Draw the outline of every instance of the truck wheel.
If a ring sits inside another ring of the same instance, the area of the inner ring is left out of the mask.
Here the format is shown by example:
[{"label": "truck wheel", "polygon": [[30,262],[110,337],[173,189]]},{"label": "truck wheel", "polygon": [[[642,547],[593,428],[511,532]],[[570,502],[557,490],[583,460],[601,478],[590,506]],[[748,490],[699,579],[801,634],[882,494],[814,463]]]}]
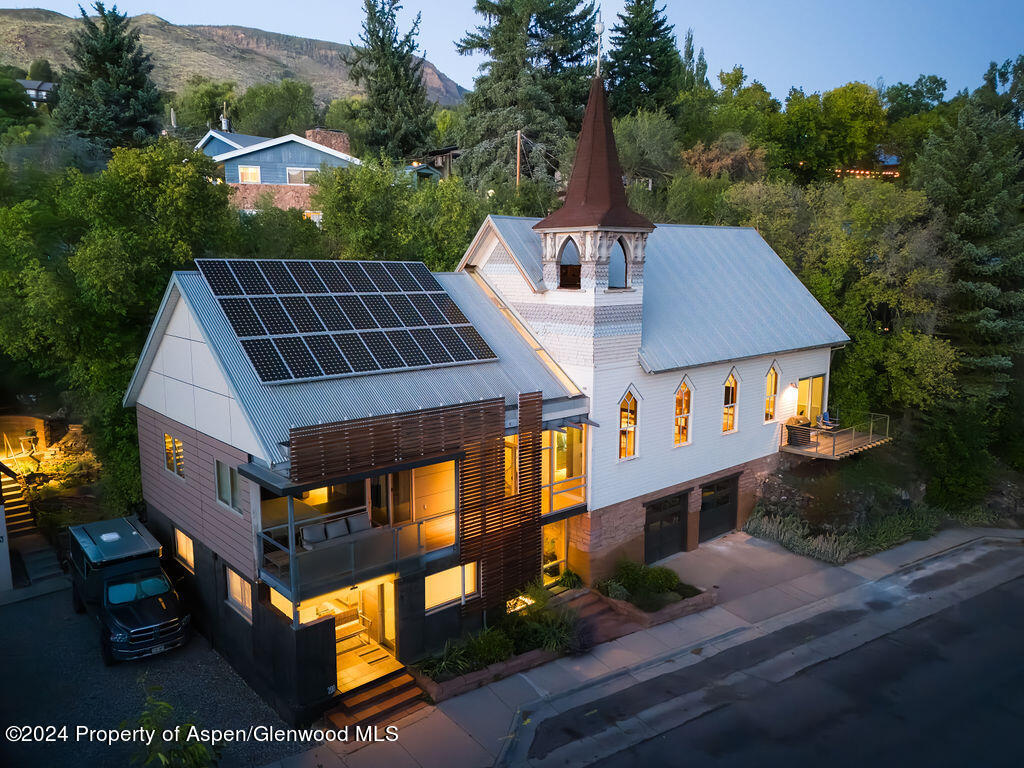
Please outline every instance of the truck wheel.
[{"label": "truck wheel", "polygon": [[113,655],[109,640],[106,636],[104,627],[101,631],[100,643],[101,645],[101,655],[105,666],[110,667],[115,665],[117,661]]},{"label": "truck wheel", "polygon": [[75,613],[81,614],[86,612],[86,606],[80,595],[77,585],[73,584],[72,587],[72,604]]}]

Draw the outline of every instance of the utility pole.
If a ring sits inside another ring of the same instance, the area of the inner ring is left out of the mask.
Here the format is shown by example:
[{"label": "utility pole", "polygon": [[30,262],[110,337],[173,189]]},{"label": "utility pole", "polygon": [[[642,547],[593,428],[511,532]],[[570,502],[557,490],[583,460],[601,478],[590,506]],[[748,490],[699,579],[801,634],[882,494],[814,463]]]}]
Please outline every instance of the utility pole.
[{"label": "utility pole", "polygon": [[519,189],[521,170],[521,150],[522,132],[520,128],[516,133],[516,188]]}]

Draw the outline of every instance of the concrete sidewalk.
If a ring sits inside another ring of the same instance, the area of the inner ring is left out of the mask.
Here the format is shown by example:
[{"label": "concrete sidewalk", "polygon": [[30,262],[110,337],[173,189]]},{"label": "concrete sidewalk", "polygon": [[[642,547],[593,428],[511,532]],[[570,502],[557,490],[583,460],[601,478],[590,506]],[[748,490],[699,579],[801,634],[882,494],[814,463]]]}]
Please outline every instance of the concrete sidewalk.
[{"label": "concrete sidewalk", "polygon": [[849,601],[864,599],[865,587],[905,570],[920,570],[924,564],[986,537],[1024,541],[1024,531],[992,529],[950,529],[924,541],[915,541],[838,568],[794,554],[775,544],[736,532],[703,545],[697,551],[678,554],[663,562],[691,584],[719,590],[719,604],[712,609],[619,638],[578,657],[566,657],[424,709],[399,722],[397,742],[368,744],[329,744],[274,764],[274,768],[365,766],[462,768],[493,765],[500,755],[509,765],[518,764],[506,751],[518,731],[534,727],[518,713],[526,711],[549,716],[630,687],[722,649],[800,621],[841,604],[845,594]]}]

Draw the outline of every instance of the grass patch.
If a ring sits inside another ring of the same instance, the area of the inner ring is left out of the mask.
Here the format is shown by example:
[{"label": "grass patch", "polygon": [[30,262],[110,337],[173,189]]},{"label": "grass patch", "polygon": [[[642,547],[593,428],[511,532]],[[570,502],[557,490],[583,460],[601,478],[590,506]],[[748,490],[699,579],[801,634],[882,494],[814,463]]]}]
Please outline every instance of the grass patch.
[{"label": "grass patch", "polygon": [[655,567],[627,560],[620,560],[611,579],[596,583],[595,587],[600,593],[611,598],[626,601],[647,612],[655,612],[675,602],[700,594],[700,590],[681,581],[676,573],[668,568],[659,566]]}]

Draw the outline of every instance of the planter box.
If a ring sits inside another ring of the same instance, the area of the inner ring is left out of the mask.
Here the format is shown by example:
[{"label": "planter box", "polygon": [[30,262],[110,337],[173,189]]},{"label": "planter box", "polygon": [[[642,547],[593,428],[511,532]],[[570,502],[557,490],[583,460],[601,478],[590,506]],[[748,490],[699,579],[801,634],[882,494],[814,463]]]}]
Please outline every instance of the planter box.
[{"label": "planter box", "polygon": [[649,628],[678,618],[705,610],[715,605],[718,599],[718,593],[717,589],[703,591],[699,594],[671,604],[653,613],[646,612],[629,602],[610,598],[595,591],[599,598],[604,601],[614,610],[628,620],[645,628]]},{"label": "planter box", "polygon": [[540,649],[537,649],[511,657],[504,661],[470,673],[441,682],[434,681],[413,668],[409,668],[409,673],[420,687],[437,703],[483,686],[495,681],[533,668],[559,658],[560,654]]}]

